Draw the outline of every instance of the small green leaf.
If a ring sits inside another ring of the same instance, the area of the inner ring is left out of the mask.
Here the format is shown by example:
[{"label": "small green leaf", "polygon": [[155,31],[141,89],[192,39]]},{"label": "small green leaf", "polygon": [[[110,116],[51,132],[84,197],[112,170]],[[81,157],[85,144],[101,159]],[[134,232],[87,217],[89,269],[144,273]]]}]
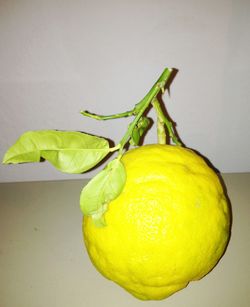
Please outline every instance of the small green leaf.
[{"label": "small green leaf", "polygon": [[139,144],[141,138],[148,128],[150,124],[150,120],[148,117],[142,116],[139,120],[135,127],[134,127],[130,136],[130,141],[129,141],[131,145],[136,146]]},{"label": "small green leaf", "polygon": [[138,127],[140,136],[141,136],[145,133],[148,128],[150,124],[150,119],[147,117],[142,116],[138,122],[137,126],[138,124]]},{"label": "small green leaf", "polygon": [[106,211],[108,207],[109,202],[118,197],[122,190],[125,184],[126,178],[126,172],[124,167],[122,163],[119,159],[115,159],[108,163],[108,164],[103,170],[90,180],[90,181],[83,189],[80,196],[80,208],[84,215],[91,216],[94,221],[96,226],[104,226],[105,224],[103,215]]},{"label": "small green leaf", "polygon": [[43,158],[47,160],[60,171],[68,173],[81,173],[93,167],[105,157],[109,152],[109,144],[106,139],[79,132],[48,130],[41,130],[39,131],[29,131],[23,134],[17,141],[6,153],[3,160],[5,164],[11,163],[38,162]]},{"label": "small green leaf", "polygon": [[139,144],[140,138],[140,134],[139,130],[137,126],[135,126],[132,132],[130,142],[131,145],[136,146]]}]

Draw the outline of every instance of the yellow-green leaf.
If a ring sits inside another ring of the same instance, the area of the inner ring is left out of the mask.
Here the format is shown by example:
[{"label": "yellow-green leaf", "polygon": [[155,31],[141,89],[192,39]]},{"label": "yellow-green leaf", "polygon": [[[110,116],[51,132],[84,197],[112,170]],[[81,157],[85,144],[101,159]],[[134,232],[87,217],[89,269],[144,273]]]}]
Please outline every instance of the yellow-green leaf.
[{"label": "yellow-green leaf", "polygon": [[108,208],[109,202],[118,197],[122,190],[125,184],[126,178],[126,172],[124,167],[122,163],[119,159],[114,159],[99,173],[94,177],[90,181],[83,189],[81,193],[80,200],[80,208],[84,215],[91,216],[95,222],[96,226],[104,226],[105,223],[103,215]]},{"label": "yellow-green leaf", "polygon": [[90,169],[100,162],[109,152],[109,144],[106,139],[79,132],[48,130],[41,130],[37,131],[28,131],[21,136],[13,146],[11,146],[4,156],[3,163],[8,164],[10,163],[39,162],[42,158],[47,160],[60,171],[68,173],[81,173]]}]

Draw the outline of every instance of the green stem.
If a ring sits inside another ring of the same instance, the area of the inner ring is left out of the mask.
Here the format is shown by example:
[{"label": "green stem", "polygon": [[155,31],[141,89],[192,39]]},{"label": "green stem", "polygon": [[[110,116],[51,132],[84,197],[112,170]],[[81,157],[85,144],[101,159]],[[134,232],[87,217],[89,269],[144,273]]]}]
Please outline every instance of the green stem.
[{"label": "green stem", "polygon": [[166,134],[164,122],[160,117],[157,117],[157,131],[158,143],[161,144],[166,144]]},{"label": "green stem", "polygon": [[109,152],[113,152],[119,149],[120,149],[120,144],[119,144],[115,146],[110,148],[109,151]]},{"label": "green stem", "polygon": [[136,113],[135,119],[129,124],[128,129],[124,136],[123,137],[120,142],[119,156],[121,156],[123,151],[124,146],[125,146],[129,139],[132,132],[140,118],[148,107],[150,103],[154,100],[159,93],[160,91],[164,91],[164,88],[171,74],[172,70],[173,69],[166,68],[163,72],[159,78],[147,94],[135,107],[134,110],[135,115]]},{"label": "green stem", "polygon": [[91,113],[87,111],[80,111],[80,114],[84,115],[84,116],[92,118],[98,120],[107,120],[119,118],[126,117],[134,115],[133,110],[125,112],[124,112],[111,115],[99,115]]},{"label": "green stem", "polygon": [[[155,98],[152,102],[152,104],[156,111],[157,115],[157,119],[161,126],[159,130],[157,130],[158,134],[158,140],[161,145],[161,140],[163,140],[162,125],[163,124],[165,124],[167,128],[169,135],[175,145],[181,145],[181,143],[177,136],[175,135],[172,122],[167,119],[164,114],[162,110],[159,102],[157,98]],[[163,126],[164,132],[165,134],[165,130]],[[166,137],[166,135],[163,136]]]}]

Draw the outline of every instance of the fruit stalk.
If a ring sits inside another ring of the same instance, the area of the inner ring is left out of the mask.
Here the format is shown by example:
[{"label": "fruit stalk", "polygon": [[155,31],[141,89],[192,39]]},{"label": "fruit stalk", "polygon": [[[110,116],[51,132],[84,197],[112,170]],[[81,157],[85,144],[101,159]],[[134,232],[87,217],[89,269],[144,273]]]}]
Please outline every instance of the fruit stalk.
[{"label": "fruit stalk", "polygon": [[162,117],[160,116],[158,108],[161,106],[156,98],[152,101],[152,104],[155,110],[156,110],[157,116],[157,133],[158,143],[161,144],[166,144],[167,137],[166,134],[164,121]]},{"label": "fruit stalk", "polygon": [[157,114],[157,128],[158,140],[159,144],[166,144],[166,136],[164,124],[167,128],[168,132],[170,138],[172,139],[173,143],[177,145],[181,145],[181,142],[175,134],[174,131],[173,125],[171,121],[167,119],[163,112],[159,102],[157,98],[155,98],[152,102],[152,104]]}]

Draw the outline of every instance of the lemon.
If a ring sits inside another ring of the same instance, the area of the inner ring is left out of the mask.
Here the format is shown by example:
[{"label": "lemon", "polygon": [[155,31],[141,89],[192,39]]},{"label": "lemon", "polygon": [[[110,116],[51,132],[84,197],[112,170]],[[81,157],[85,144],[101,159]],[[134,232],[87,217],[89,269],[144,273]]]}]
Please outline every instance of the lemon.
[{"label": "lemon", "polygon": [[165,145],[145,145],[129,151],[121,158],[127,172],[127,181],[121,194],[109,204],[108,210],[105,214],[106,226],[102,228],[96,227],[90,217],[84,217],[83,226],[84,240],[90,257],[97,270],[107,278],[117,283],[136,297],[143,300],[157,300],[165,298],[188,285],[190,281],[199,280],[215,266],[224,252],[229,239],[230,227],[230,213],[226,197],[219,179],[215,172],[210,168],[202,158],[193,151],[179,146]]}]

